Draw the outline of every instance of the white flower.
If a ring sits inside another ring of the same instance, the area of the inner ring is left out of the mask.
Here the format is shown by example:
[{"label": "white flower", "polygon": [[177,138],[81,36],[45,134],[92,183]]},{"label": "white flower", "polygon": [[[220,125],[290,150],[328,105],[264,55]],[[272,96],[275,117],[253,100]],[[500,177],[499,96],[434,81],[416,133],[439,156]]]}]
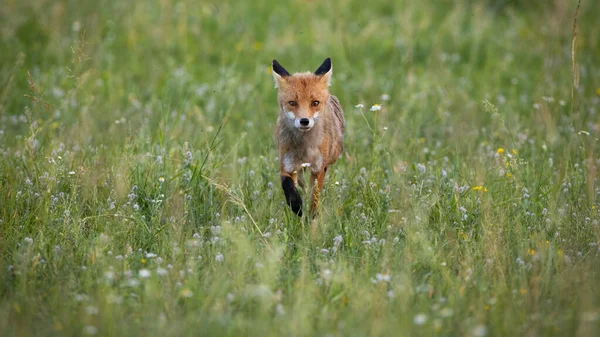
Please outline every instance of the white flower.
[{"label": "white flower", "polygon": [[388,101],[390,98],[391,97],[387,94],[383,94],[382,93],[381,98],[383,101]]},{"label": "white flower", "polygon": [[87,306],[85,309],[87,314],[90,315],[97,315],[99,313],[99,309],[97,307],[93,306]]},{"label": "white flower", "polygon": [[152,258],[157,257],[157,254],[149,252],[150,253],[146,253],[146,258]]},{"label": "white flower", "polygon": [[147,278],[151,276],[151,271],[150,271],[147,269],[141,269],[140,271],[139,269],[139,274],[140,278]]},{"label": "white flower", "polygon": [[134,278],[132,278],[127,281],[127,286],[132,287],[137,287],[140,283],[140,281]]},{"label": "white flower", "polygon": [[488,330],[486,326],[481,324],[476,326],[475,326],[473,330],[472,331],[473,336],[479,337],[483,337],[487,335]]},{"label": "white flower", "polygon": [[163,268],[159,267],[156,270],[156,274],[160,276],[165,276],[167,274],[167,270]]},{"label": "white flower", "polygon": [[285,314],[285,311],[283,305],[279,303],[278,305],[277,303],[276,310],[277,314],[281,316]]},{"label": "white flower", "polygon": [[374,104],[370,109],[370,111],[378,111],[382,109],[382,108],[380,104]]},{"label": "white flower", "polygon": [[376,282],[390,282],[391,280],[391,275],[387,274],[385,274],[377,273],[375,277]]},{"label": "white flower", "polygon": [[427,321],[427,317],[425,314],[421,313],[416,315],[415,315],[413,319],[413,323],[416,325],[422,325],[426,323]]},{"label": "white flower", "polygon": [[104,277],[108,280],[113,280],[115,275],[114,276],[114,272],[110,271],[108,271],[104,273]]},{"label": "white flower", "polygon": [[424,164],[418,163],[416,166],[417,170],[421,173],[426,173],[426,166]]},{"label": "white flower", "polygon": [[88,325],[84,327],[84,333],[88,335],[96,335],[98,331],[98,329],[94,326]]},{"label": "white flower", "polygon": [[216,262],[223,262],[224,260],[224,256],[219,252],[216,256],[215,258]]},{"label": "white flower", "polygon": [[312,166],[311,165],[311,163],[302,163],[301,167],[304,168]]},{"label": "white flower", "polygon": [[363,104],[359,104],[355,105],[355,108],[362,108],[360,109],[364,108],[364,105]]},{"label": "white flower", "polygon": [[32,244],[33,243],[33,239],[29,237],[25,237],[24,240],[24,242],[28,244]]}]

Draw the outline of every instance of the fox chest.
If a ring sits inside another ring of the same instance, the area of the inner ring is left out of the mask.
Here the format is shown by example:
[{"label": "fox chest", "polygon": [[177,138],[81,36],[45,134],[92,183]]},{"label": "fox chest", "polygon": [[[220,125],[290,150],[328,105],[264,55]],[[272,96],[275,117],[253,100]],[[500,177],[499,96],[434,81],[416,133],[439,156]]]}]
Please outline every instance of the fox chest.
[{"label": "fox chest", "polygon": [[309,148],[299,151],[289,151],[285,153],[281,159],[281,165],[284,171],[288,173],[292,173],[300,170],[305,167],[309,169],[313,172],[318,172],[322,170],[323,164],[323,157],[321,153],[318,148]]}]

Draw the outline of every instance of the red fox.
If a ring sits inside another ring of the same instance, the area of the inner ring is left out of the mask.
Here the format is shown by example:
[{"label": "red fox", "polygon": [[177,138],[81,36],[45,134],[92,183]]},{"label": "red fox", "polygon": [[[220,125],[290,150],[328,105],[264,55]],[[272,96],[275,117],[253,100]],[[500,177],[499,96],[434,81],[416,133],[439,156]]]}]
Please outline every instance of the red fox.
[{"label": "red fox", "polygon": [[308,72],[291,74],[274,59],[272,63],[272,71],[278,94],[279,112],[276,137],[279,150],[280,172],[281,183],[287,203],[295,214],[302,217],[302,199],[297,189],[298,181],[298,172],[302,169],[307,167],[311,172],[311,182],[312,198],[310,206],[310,214],[316,214],[325,175],[329,166],[336,162],[343,150],[343,141],[345,124],[343,110],[338,99],[329,93],[328,88],[330,84],[332,73],[331,59],[327,58],[314,73]]}]

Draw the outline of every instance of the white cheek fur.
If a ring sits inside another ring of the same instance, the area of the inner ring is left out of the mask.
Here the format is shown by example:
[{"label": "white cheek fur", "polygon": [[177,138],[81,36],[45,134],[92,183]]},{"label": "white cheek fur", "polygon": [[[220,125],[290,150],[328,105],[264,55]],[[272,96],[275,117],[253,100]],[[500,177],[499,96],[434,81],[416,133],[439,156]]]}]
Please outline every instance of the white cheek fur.
[{"label": "white cheek fur", "polygon": [[289,111],[288,112],[287,110],[286,115],[290,120],[294,120],[295,118],[295,114],[293,112]]}]

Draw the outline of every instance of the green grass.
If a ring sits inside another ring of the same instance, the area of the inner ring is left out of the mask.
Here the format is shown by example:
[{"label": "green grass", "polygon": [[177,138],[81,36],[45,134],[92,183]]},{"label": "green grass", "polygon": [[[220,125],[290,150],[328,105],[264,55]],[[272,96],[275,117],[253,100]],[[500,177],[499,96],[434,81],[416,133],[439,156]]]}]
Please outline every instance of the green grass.
[{"label": "green grass", "polygon": [[[579,11],[574,68],[571,60],[575,1],[291,1],[69,1],[3,0],[0,11],[0,336],[243,336],[597,336],[600,332],[600,56],[599,1],[583,0]],[[278,109],[269,64],[274,57],[291,71],[313,70],[327,57],[333,57],[333,93],[339,97],[346,114],[345,154],[328,172],[319,218],[300,220],[285,207],[273,134]],[[384,109],[369,111],[376,102]]]}]

